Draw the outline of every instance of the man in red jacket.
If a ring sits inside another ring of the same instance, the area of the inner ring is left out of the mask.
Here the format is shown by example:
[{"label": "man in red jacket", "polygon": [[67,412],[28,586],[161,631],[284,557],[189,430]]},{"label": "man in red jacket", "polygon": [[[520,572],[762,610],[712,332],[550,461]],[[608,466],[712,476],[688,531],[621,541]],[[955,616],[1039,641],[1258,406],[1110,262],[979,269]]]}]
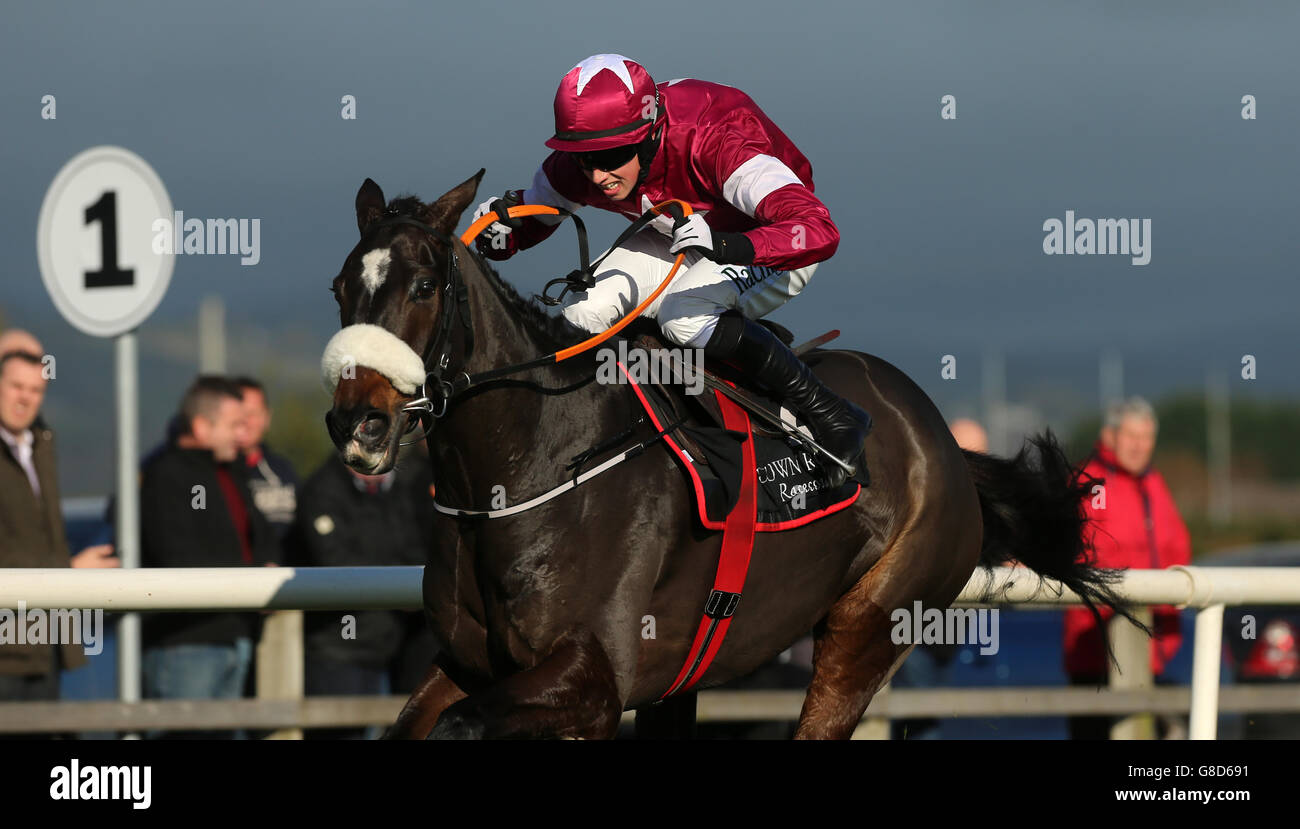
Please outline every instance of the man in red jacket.
[{"label": "man in red jacket", "polygon": [[[576,293],[564,304],[563,315],[580,329],[602,332],[628,313],[666,278],[678,253],[685,254],[681,273],[644,313],[657,320],[666,338],[677,345],[703,349],[707,357],[731,364],[803,413],[822,447],[853,467],[871,425],[869,414],[824,386],[805,364],[757,320],[802,291],[820,263],[835,253],[840,237],[825,205],[814,195],[811,163],[748,95],[733,87],[688,78],[656,84],[644,67],[623,55],[601,54],[586,58],[564,75],[554,101],[556,132],[545,144],[554,151],[541,164],[529,189],[507,193],[504,203],[542,204],[573,211],[587,205],[635,218],[654,205],[672,198],[690,203],[694,214],[679,224],[664,216],[650,225],[660,233],[640,233],[603,260],[592,289]],[[481,254],[500,261],[549,237],[560,221],[549,215],[518,220],[516,229],[496,221],[477,240]],[[474,218],[499,211],[502,199],[483,202]],[[848,473],[838,467],[827,469],[832,487],[841,483]]]},{"label": "man in red jacket", "polygon": [[[1145,400],[1135,397],[1111,407],[1085,474],[1105,480],[1084,503],[1089,522],[1089,546],[1099,567],[1115,569],[1130,568],[1160,569],[1190,563],[1189,533],[1160,473],[1150,466],[1157,433],[1156,414]],[[1065,668],[1073,684],[1106,684],[1107,664],[1100,628],[1086,608],[1070,608],[1064,615]],[[1174,607],[1165,605],[1153,607],[1155,635],[1151,642],[1151,670],[1158,677],[1181,646],[1180,615]],[[1108,739],[1111,720],[1103,717],[1076,717],[1069,720],[1073,739]],[[1103,607],[1102,616],[1109,619],[1112,613]]]}]

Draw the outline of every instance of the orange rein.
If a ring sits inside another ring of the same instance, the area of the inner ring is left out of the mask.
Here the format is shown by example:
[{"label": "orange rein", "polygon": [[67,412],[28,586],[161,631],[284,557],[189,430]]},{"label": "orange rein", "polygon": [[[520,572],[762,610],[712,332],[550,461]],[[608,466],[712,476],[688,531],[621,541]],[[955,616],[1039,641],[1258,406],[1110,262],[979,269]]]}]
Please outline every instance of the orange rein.
[{"label": "orange rein", "polygon": [[[637,317],[662,293],[676,275],[684,259],[684,253],[679,253],[667,277],[651,294],[629,313],[608,329],[575,345],[556,352],[554,361],[559,362],[593,348],[616,334]],[[459,238],[468,247],[489,225],[499,220],[495,213],[488,213],[476,220]],[[543,205],[519,205],[508,208],[507,213],[512,218],[536,215],[561,215],[557,209]],[[681,200],[671,199],[651,207],[649,211],[661,216],[668,205],[678,204],[686,217],[693,213],[691,206]]]}]

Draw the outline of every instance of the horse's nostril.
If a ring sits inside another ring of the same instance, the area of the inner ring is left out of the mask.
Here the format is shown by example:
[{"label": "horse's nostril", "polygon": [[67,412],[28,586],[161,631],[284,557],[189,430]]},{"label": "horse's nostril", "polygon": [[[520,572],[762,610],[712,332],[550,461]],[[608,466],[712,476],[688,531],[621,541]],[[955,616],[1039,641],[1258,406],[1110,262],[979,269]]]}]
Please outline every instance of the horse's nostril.
[{"label": "horse's nostril", "polygon": [[364,441],[372,441],[382,437],[388,430],[389,417],[381,412],[371,411],[357,425],[354,430],[354,436]]}]

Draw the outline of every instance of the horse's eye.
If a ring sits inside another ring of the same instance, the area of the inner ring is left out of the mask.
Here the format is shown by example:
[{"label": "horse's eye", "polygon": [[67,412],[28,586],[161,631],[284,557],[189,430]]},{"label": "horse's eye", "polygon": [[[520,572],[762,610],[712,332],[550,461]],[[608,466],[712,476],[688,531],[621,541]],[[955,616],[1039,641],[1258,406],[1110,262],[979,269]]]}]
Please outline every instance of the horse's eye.
[{"label": "horse's eye", "polygon": [[428,299],[433,297],[436,292],[436,285],[434,279],[420,279],[415,283],[414,290],[414,296],[418,299]]}]

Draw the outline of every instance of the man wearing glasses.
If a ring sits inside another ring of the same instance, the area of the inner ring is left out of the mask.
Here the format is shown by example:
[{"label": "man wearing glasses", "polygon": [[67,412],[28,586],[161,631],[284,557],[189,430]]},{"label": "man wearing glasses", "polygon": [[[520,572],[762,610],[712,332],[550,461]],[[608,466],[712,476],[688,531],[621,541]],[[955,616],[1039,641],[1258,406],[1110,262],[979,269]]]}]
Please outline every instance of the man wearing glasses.
[{"label": "man wearing glasses", "polygon": [[[554,151],[540,166],[530,187],[481,204],[476,219],[504,204],[543,204],[572,211],[588,205],[636,218],[653,205],[672,198],[688,202],[695,213],[678,224],[663,216],[652,225],[661,233],[640,233],[602,261],[592,289],[568,295],[562,313],[572,324],[597,334],[628,313],[666,278],[679,251],[685,253],[682,272],[644,313],[657,320],[666,338],[677,345],[704,349],[706,357],[728,363],[801,411],[820,445],[852,467],[858,459],[872,420],[866,412],[828,389],[774,334],[756,322],[805,288],[819,263],[834,254],[840,237],[825,205],[814,195],[810,162],[746,94],[732,87],[688,78],[657,85],[643,66],[621,55],[603,54],[586,58],[563,77],[554,102],[556,135],[544,143]],[[478,239],[478,250],[490,259],[503,260],[548,238],[562,219],[544,215],[518,220],[516,230],[496,221]],[[828,468],[832,488],[846,480],[845,470]]]}]

